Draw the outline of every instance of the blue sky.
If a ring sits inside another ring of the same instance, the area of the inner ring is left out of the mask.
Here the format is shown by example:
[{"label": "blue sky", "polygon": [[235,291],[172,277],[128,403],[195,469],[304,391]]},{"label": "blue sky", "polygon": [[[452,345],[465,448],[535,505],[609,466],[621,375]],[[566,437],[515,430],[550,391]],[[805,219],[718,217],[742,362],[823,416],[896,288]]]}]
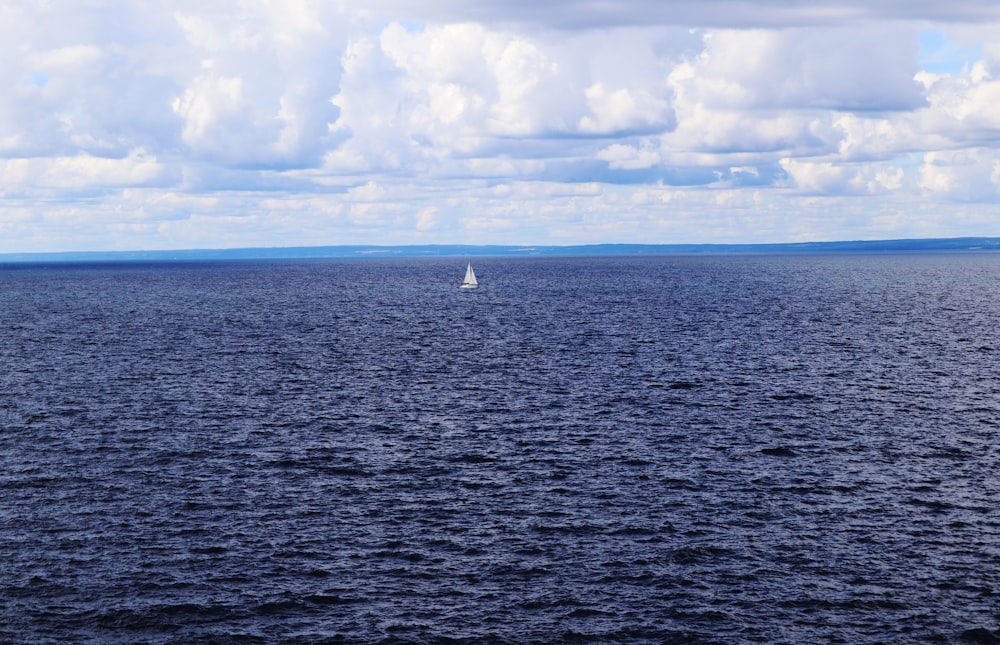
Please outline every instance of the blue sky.
[{"label": "blue sky", "polygon": [[465,0],[245,0],[237,2],[134,0],[51,0],[0,5],[0,74],[7,90],[0,99],[0,252],[201,248],[351,244],[521,244],[786,242],[1000,234],[1000,7],[993,2],[884,1],[672,0],[469,2]]}]

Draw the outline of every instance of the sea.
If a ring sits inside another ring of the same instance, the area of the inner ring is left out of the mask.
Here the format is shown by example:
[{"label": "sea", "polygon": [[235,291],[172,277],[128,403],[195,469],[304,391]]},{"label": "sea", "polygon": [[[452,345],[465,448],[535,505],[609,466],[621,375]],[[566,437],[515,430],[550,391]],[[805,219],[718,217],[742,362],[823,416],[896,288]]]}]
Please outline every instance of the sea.
[{"label": "sea", "polygon": [[1000,636],[1000,252],[520,257],[472,257],[481,288],[459,289],[468,257],[21,264],[0,265],[0,643],[997,643]]}]

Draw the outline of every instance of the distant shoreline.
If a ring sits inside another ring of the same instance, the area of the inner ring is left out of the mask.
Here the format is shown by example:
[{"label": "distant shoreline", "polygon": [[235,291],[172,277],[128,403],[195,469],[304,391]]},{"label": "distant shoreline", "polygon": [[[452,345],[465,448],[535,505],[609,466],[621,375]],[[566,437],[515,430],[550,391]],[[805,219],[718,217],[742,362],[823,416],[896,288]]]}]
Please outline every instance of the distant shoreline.
[{"label": "distant shoreline", "polygon": [[405,245],[396,246],[358,245],[296,247],[123,251],[54,252],[40,253],[0,253],[0,263],[52,263],[97,262],[243,260],[278,259],[462,257],[504,256],[620,256],[718,254],[783,254],[969,252],[1000,251],[1000,238],[986,237],[964,237],[959,238],[910,239],[756,244],[603,244],[558,246],[552,245]]}]

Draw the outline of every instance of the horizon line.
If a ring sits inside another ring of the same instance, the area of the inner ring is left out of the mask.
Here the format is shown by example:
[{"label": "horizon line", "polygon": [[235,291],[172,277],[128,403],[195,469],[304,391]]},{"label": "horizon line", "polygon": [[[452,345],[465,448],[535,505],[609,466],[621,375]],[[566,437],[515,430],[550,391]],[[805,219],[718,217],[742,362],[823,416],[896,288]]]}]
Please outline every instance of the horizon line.
[{"label": "horizon line", "polygon": [[1000,237],[979,236],[943,238],[899,238],[860,240],[749,243],[598,243],[558,245],[548,244],[451,244],[442,243],[385,245],[372,244],[254,247],[26,252],[0,253],[0,263],[110,261],[160,261],[249,259],[310,259],[337,258],[482,256],[603,255],[664,255],[718,253],[762,253],[948,251],[1000,251]]}]

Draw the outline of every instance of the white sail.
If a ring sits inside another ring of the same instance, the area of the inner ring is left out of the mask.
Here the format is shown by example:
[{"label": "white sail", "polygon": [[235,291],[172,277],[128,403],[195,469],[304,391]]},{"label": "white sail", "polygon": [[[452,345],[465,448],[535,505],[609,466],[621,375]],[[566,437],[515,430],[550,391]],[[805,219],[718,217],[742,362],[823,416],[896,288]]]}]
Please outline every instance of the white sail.
[{"label": "white sail", "polygon": [[466,274],[463,282],[461,288],[478,288],[478,282],[470,262],[468,265]]}]

